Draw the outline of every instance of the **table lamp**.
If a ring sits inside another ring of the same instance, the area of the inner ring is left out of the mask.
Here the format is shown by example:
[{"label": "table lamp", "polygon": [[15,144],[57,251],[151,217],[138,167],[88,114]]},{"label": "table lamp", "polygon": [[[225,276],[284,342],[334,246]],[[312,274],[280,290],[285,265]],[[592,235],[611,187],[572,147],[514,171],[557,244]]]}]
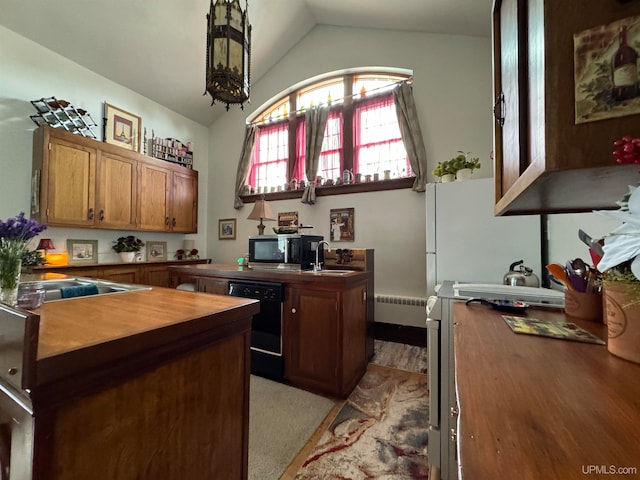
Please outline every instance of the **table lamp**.
[{"label": "table lamp", "polygon": [[47,262],[47,258],[48,250],[53,250],[55,247],[51,239],[47,238],[43,238],[41,239],[40,239],[38,244],[36,248],[36,250],[44,250],[44,263],[46,264]]},{"label": "table lamp", "polygon": [[264,220],[272,221],[276,220],[269,204],[265,201],[264,197],[255,202],[253,209],[249,216],[247,217],[248,219],[259,220],[260,224],[258,226],[259,236],[264,234],[265,225],[261,222]]}]

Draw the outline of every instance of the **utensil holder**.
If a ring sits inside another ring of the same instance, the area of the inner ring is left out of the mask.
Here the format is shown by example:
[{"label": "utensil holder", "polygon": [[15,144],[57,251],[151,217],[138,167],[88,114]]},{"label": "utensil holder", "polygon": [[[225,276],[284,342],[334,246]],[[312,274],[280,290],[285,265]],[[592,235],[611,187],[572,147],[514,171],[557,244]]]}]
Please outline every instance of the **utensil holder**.
[{"label": "utensil holder", "polygon": [[598,322],[602,322],[603,316],[603,301],[601,293],[592,293],[580,292],[570,289],[565,291],[565,314],[572,317]]}]

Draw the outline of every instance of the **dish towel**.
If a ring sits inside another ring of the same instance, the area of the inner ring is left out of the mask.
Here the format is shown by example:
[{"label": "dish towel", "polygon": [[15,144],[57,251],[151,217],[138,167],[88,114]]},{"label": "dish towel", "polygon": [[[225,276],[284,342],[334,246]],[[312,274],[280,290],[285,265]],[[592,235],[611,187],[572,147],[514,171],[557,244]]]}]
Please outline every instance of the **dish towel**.
[{"label": "dish towel", "polygon": [[95,295],[99,293],[98,287],[94,283],[89,285],[78,285],[65,287],[61,287],[60,291],[62,299],[92,295]]}]

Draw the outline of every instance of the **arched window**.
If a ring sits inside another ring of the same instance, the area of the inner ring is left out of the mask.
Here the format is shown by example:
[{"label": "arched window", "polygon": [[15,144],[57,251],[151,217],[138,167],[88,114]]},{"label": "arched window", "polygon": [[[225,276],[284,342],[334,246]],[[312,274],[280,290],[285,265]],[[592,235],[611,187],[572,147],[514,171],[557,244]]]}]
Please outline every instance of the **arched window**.
[{"label": "arched window", "polygon": [[[250,121],[258,127],[253,156],[247,182],[251,193],[261,194],[291,190],[292,185],[311,180],[318,186],[330,187],[343,185],[343,173],[345,169],[353,174],[351,185],[357,180],[363,183],[367,180],[388,183],[383,187],[375,188],[372,182],[366,190],[397,188],[407,188],[411,183],[397,180],[412,178],[412,172],[400,132],[392,90],[399,82],[410,81],[411,76],[409,71],[382,72],[377,70],[328,75],[320,80],[316,79],[293,87],[253,115]],[[330,108],[316,178],[308,179],[305,170],[305,110],[324,104]],[[351,193],[343,188],[337,188],[324,194]]]}]

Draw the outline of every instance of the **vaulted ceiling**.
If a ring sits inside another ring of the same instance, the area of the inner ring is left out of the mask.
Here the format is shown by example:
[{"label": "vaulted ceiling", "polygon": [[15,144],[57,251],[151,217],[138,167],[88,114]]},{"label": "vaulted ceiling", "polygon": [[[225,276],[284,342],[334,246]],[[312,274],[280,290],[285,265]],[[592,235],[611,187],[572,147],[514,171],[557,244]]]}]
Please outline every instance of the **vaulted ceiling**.
[{"label": "vaulted ceiling", "polygon": [[[206,18],[210,0],[0,0],[0,24],[15,32],[44,46],[201,124],[208,126],[225,111],[223,105],[210,106],[210,96],[204,96]],[[491,0],[249,0],[249,19],[252,26],[252,79],[254,83],[294,45],[318,24],[394,30],[457,34],[489,37],[491,25]],[[243,9],[246,1],[240,0]]]}]

